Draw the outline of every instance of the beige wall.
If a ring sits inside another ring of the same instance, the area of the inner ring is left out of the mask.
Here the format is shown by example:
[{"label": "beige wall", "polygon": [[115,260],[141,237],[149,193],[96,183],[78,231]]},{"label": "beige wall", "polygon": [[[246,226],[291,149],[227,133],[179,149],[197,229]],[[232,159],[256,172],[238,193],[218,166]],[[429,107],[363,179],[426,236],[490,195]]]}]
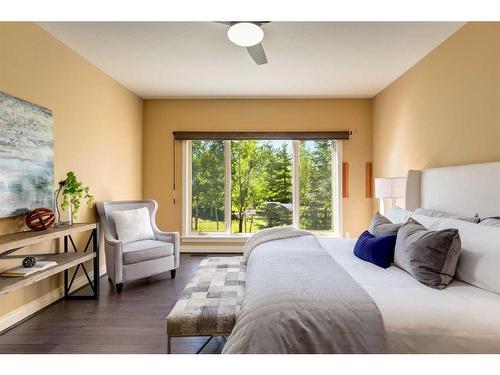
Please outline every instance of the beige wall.
[{"label": "beige wall", "polygon": [[[89,185],[97,200],[142,198],[142,100],[106,75],[33,23],[0,23],[0,90],[12,95],[51,109],[54,114],[54,174],[55,182],[63,178],[67,170],[74,170],[79,178]],[[56,277],[0,297],[0,317],[18,307],[27,303],[60,285],[60,279]],[[0,234],[23,230],[22,219],[1,219],[0,224]],[[96,221],[95,212],[83,206],[77,221]],[[36,249],[40,251],[55,246],[50,243]],[[0,270],[12,265],[2,260]]]},{"label": "beige wall", "polygon": [[144,100],[144,197],[158,200],[160,208],[158,218],[161,229],[181,231],[181,181],[182,177],[181,146],[177,146],[177,204],[173,206],[172,176],[172,131],[305,131],[352,130],[354,133],[351,140],[344,142],[343,152],[344,160],[350,164],[350,197],[343,200],[344,220],[344,231],[348,231],[352,235],[359,234],[367,225],[371,211],[371,199],[365,198],[365,163],[372,160],[371,99],[329,99],[321,100],[293,99],[289,100],[273,99],[257,99],[253,100]]},{"label": "beige wall", "polygon": [[500,23],[468,23],[408,71],[375,97],[373,113],[374,121],[374,177],[405,175],[408,169],[414,169],[493,161],[500,161]]}]

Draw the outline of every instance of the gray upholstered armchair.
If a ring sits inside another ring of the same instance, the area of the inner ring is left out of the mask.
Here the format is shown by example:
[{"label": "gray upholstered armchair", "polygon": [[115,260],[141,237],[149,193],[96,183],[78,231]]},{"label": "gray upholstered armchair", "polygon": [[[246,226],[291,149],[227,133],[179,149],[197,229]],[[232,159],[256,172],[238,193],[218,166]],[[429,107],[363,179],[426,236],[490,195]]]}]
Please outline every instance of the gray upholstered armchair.
[{"label": "gray upholstered armchair", "polygon": [[[171,271],[171,277],[175,278],[176,270],[179,266],[179,251],[180,245],[178,232],[161,232],[156,225],[155,218],[158,206],[157,202],[153,200],[135,200],[133,201],[118,201],[97,203],[97,207],[100,218],[101,227],[104,231],[106,264],[108,276],[115,285],[118,293],[122,291],[124,282],[130,281],[159,274],[167,271]],[[148,208],[155,239],[123,243],[118,239],[114,222],[110,212],[136,209],[144,207]]]}]

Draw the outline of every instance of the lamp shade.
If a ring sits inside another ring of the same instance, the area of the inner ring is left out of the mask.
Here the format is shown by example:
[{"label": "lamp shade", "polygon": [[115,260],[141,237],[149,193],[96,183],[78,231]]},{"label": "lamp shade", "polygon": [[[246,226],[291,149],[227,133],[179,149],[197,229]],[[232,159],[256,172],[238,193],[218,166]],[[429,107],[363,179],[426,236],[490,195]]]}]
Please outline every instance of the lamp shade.
[{"label": "lamp shade", "polygon": [[375,178],[375,198],[401,198],[405,197],[406,193],[406,177],[388,177],[386,178]]}]

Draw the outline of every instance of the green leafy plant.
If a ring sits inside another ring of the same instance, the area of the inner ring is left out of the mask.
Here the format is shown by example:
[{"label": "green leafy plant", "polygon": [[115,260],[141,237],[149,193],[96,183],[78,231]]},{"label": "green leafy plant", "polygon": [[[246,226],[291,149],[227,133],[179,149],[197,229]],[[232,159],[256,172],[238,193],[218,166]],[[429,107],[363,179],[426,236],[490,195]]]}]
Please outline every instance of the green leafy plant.
[{"label": "green leafy plant", "polygon": [[76,219],[78,211],[80,207],[82,199],[85,199],[89,208],[91,208],[94,202],[94,198],[89,192],[89,186],[84,186],[82,182],[78,180],[74,172],[69,170],[66,175],[66,179],[59,182],[59,185],[62,190],[63,198],[64,198],[60,208],[65,209],[70,205],[72,209],[72,215],[73,219]]}]

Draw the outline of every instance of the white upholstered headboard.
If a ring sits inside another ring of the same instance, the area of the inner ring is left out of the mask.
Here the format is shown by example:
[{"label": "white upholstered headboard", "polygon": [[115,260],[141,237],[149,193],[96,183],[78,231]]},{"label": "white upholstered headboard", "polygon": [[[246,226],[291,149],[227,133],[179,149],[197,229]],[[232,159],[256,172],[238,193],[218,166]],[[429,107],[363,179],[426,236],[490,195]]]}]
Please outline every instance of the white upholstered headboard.
[{"label": "white upholstered headboard", "polygon": [[481,217],[500,216],[500,162],[487,163],[428,169],[420,171],[410,170],[408,174],[406,197],[406,209],[413,210],[419,207],[439,210],[466,216],[473,216],[477,213]]}]

